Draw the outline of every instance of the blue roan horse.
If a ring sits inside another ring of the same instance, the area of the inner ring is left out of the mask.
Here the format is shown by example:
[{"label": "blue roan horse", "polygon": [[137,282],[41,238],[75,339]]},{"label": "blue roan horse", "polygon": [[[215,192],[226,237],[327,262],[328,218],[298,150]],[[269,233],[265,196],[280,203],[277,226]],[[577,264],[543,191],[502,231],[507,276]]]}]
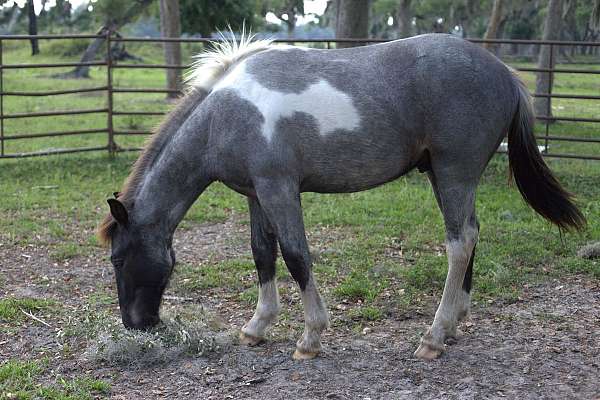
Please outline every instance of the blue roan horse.
[{"label": "blue roan horse", "polygon": [[441,355],[446,339],[455,335],[457,322],[469,312],[472,269],[479,228],[475,210],[475,191],[484,168],[506,135],[508,139],[510,168],[522,196],[541,215],[561,228],[583,228],[585,219],[542,160],[533,135],[534,119],[526,87],[507,66],[481,47],[448,35],[432,34],[382,44],[348,49],[322,50],[283,46],[244,38],[240,42],[215,44],[216,50],[200,55],[190,81],[189,92],[164,121],[137,161],[118,198],[108,200],[110,211],[99,230],[100,237],[111,246],[123,323],[127,328],[145,329],[159,323],[159,307],[175,263],[172,234],[190,206],[212,182],[219,181],[248,198],[251,224],[251,245],[259,280],[259,299],[254,316],[241,330],[241,341],[251,345],[259,343],[280,309],[275,278],[275,263],[279,247],[289,271],[300,287],[305,314],[305,331],[297,343],[295,359],[313,358],[321,349],[320,335],[328,326],[328,315],[311,271],[311,259],[304,230],[300,192],[339,193],[366,190],[391,181],[416,168],[427,173],[446,226],[449,269],[441,301],[432,324],[415,353],[419,358],[432,359]]}]

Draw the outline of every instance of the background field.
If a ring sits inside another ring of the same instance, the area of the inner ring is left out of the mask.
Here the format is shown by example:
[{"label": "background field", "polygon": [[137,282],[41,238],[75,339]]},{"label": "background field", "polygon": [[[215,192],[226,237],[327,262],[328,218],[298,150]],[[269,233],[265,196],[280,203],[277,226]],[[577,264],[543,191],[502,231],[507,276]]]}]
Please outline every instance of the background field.
[{"label": "background field", "polygon": [[[576,256],[580,246],[600,240],[600,161],[548,160],[551,167],[576,198],[590,224],[582,234],[561,234],[526,207],[516,189],[508,184],[507,161],[501,154],[492,160],[479,187],[477,205],[482,228],[475,267],[473,321],[462,325],[465,336],[441,361],[426,365],[410,358],[420,335],[433,316],[446,274],[443,224],[426,177],[414,171],[393,183],[367,192],[341,195],[304,194],[302,199],[317,276],[332,313],[332,329],[325,335],[326,355],[312,364],[293,364],[288,357],[303,326],[298,292],[281,263],[279,271],[283,313],[264,347],[250,350],[237,346],[231,337],[219,349],[201,357],[199,349],[152,359],[152,365],[137,365],[134,357],[121,364],[109,357],[93,358],[106,334],[122,335],[112,273],[105,248],[100,248],[92,232],[106,211],[105,200],[119,188],[137,154],[127,152],[113,157],[100,153],[0,161],[0,358],[0,399],[38,395],[45,398],[164,395],[184,397],[200,393],[217,398],[224,394],[253,396],[252,387],[291,393],[301,387],[314,397],[339,393],[327,386],[328,380],[347,379],[342,387],[350,394],[436,397],[444,394],[481,396],[529,392],[534,396],[590,397],[600,392],[597,380],[600,357],[598,345],[600,262]],[[180,259],[163,309],[190,319],[203,306],[210,331],[232,333],[252,314],[257,292],[249,247],[245,198],[216,183],[196,202],[181,225],[175,247]],[[95,67],[91,80],[64,80],[51,77],[62,70],[4,70],[5,90],[45,90],[103,85],[106,71]],[[42,98],[5,98],[5,113],[106,107],[106,94],[100,93]],[[4,121],[6,135],[103,127],[107,124],[105,114]],[[106,134],[6,142],[7,153],[106,144]],[[600,76],[558,75],[554,92],[596,95],[600,90]],[[115,72],[114,85],[122,87],[163,87],[165,75],[157,70]],[[116,95],[116,110],[168,110],[162,95]],[[600,118],[599,102],[558,99],[553,102],[555,115]],[[5,49],[4,63],[75,61],[67,57],[30,57],[24,43]],[[550,134],[600,138],[600,128],[591,124],[555,123]],[[598,146],[552,142],[552,152],[599,154]],[[153,126],[159,120],[145,117],[118,117],[117,128],[142,129]],[[127,46],[147,62],[161,62],[157,45]],[[142,137],[116,139],[122,146],[141,145]],[[533,74],[523,74],[532,88]],[[198,50],[198,46],[188,46],[185,54]],[[443,372],[455,366],[455,377]]]}]

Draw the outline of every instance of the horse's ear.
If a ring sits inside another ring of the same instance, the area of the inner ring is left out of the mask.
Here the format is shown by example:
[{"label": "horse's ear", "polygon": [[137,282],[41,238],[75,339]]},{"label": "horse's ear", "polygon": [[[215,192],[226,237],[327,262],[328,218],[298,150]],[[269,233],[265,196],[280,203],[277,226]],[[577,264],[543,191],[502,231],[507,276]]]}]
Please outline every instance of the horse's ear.
[{"label": "horse's ear", "polygon": [[116,221],[122,225],[126,226],[128,223],[128,213],[123,204],[119,201],[115,199],[108,199],[107,201],[109,205],[111,214]]},{"label": "horse's ear", "polygon": [[117,198],[122,194],[119,192],[113,192],[113,195],[115,199],[119,199]]}]

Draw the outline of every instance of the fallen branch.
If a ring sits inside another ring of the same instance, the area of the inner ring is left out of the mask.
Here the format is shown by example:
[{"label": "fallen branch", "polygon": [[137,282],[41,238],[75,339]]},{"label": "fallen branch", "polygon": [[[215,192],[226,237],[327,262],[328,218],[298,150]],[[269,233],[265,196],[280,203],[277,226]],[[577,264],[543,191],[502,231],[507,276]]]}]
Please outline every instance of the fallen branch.
[{"label": "fallen branch", "polygon": [[31,313],[29,313],[22,309],[19,310],[25,315],[37,321],[50,328],[54,328],[51,325],[41,319],[37,317]]}]

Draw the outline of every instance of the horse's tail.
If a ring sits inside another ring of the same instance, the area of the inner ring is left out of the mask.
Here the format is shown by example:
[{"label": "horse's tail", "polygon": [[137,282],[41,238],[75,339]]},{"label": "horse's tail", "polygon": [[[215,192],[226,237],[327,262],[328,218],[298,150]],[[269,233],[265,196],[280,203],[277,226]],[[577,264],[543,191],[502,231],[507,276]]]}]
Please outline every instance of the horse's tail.
[{"label": "horse's tail", "polygon": [[526,202],[539,214],[560,228],[581,230],[586,224],[585,218],[573,201],[573,195],[564,189],[544,161],[537,146],[533,130],[535,118],[530,94],[524,83],[513,71],[513,75],[517,93],[517,108],[512,120],[508,133],[508,153],[510,169],[519,190]]}]

